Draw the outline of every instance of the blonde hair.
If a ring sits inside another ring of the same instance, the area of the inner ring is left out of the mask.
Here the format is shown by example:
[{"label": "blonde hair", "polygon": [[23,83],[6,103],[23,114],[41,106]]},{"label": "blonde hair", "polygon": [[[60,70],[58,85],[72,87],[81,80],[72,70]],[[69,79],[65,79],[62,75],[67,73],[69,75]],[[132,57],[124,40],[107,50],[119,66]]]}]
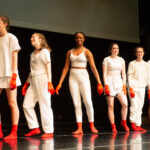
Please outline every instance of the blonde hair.
[{"label": "blonde hair", "polygon": [[33,33],[36,34],[39,38],[40,40],[41,38],[41,49],[45,48],[49,50],[51,52],[52,51],[49,45],[48,44],[48,43],[44,35],[45,34],[39,33]]}]

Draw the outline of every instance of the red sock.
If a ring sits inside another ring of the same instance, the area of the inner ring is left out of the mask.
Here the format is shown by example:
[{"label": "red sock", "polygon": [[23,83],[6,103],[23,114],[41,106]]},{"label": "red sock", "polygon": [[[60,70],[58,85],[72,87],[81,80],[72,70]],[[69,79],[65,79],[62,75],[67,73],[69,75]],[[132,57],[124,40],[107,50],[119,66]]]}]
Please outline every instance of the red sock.
[{"label": "red sock", "polygon": [[2,139],[8,140],[13,139],[17,139],[17,131],[18,125],[12,125],[12,130],[10,134],[4,138]]},{"label": "red sock", "polygon": [[122,120],[121,122],[121,126],[125,129],[125,131],[129,132],[129,129],[126,123],[126,120]]},{"label": "red sock", "polygon": [[98,130],[95,128],[94,123],[95,122],[90,122],[90,128],[92,133],[98,133]]},{"label": "red sock", "polygon": [[53,137],[53,133],[45,133],[40,137],[43,138],[52,138]]},{"label": "red sock", "polygon": [[2,128],[2,124],[0,124],[0,138],[4,137],[3,136]]},{"label": "red sock", "polygon": [[82,126],[82,122],[77,122],[78,129],[75,131],[71,133],[73,134],[83,134]]},{"label": "red sock", "polygon": [[34,128],[36,129],[33,129],[29,132],[26,134],[23,135],[27,136],[31,136],[36,135],[41,133],[40,129],[38,128]]},{"label": "red sock", "polygon": [[146,132],[148,130],[141,128],[143,127],[137,126],[136,127],[140,130],[138,131],[142,131]]},{"label": "red sock", "polygon": [[135,123],[131,123],[131,129],[134,131],[141,131],[136,127]]},{"label": "red sock", "polygon": [[111,124],[112,130],[112,132],[117,133],[116,125],[115,124]]}]

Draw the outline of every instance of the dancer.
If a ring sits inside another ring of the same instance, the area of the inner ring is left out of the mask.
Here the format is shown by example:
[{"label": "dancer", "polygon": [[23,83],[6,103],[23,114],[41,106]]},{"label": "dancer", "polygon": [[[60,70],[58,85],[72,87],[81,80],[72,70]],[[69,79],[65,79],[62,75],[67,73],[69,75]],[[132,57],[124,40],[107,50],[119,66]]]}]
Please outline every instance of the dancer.
[{"label": "dancer", "polygon": [[82,126],[82,118],[81,101],[80,92],[83,98],[83,101],[85,105],[89,123],[90,123],[90,128],[92,133],[98,133],[98,130],[95,128],[94,123],[94,113],[92,101],[91,96],[91,89],[89,77],[88,73],[86,69],[87,63],[88,60],[93,73],[98,83],[97,88],[98,93],[101,94],[103,93],[103,89],[98,72],[96,68],[92,53],[85,47],[84,48],[85,37],[84,33],[80,32],[78,32],[74,34],[75,39],[76,47],[68,51],[66,55],[66,60],[65,65],[62,72],[58,86],[56,88],[56,94],[60,94],[58,92],[62,85],[63,81],[65,78],[68,72],[70,64],[71,62],[71,66],[69,80],[69,87],[75,109],[76,118],[78,129],[72,134],[81,134],[83,133]]},{"label": "dancer", "polygon": [[[41,137],[44,138],[53,137],[53,133],[54,129],[53,124],[53,113],[51,107],[51,103],[50,101],[51,97],[55,92],[55,91],[52,84],[51,67],[50,52],[51,50],[48,44],[44,35],[40,33],[34,33],[31,38],[31,44],[35,49],[33,53],[31,54],[30,67],[30,73],[26,82],[23,87],[22,91],[22,95],[25,95],[23,106],[25,116],[27,120],[28,125],[31,130],[29,133],[25,134],[25,136],[32,136],[40,133],[41,131],[40,132],[38,121],[34,109],[36,102],[39,102],[40,111],[41,115],[42,125],[44,133]],[[30,81],[30,86],[28,87],[29,83]]]},{"label": "dancer", "polygon": [[117,132],[116,125],[115,126],[114,108],[114,101],[115,97],[118,99],[121,105],[121,116],[122,118],[121,125],[124,129],[124,130],[128,132],[129,130],[129,129],[126,123],[127,113],[128,106],[126,94],[126,76],[125,67],[125,63],[124,59],[118,56],[119,52],[119,45],[116,43],[111,43],[109,48],[110,54],[110,56],[104,58],[103,63],[103,78],[105,87],[105,91],[108,107],[108,114],[109,120],[111,124],[112,130],[112,132]]},{"label": "dancer", "polygon": [[145,129],[141,128],[142,120],[141,121],[142,113],[142,109],[144,104],[145,94],[145,89],[148,84],[148,86],[150,90],[149,77],[149,68],[148,63],[143,60],[144,52],[144,48],[141,46],[137,46],[135,49],[136,60],[134,60],[129,63],[128,72],[128,83],[129,87],[130,103],[131,103],[130,110],[130,114],[129,118],[131,123],[131,129],[134,131],[146,131]]},{"label": "dancer", "polygon": [[[21,85],[21,84],[18,73],[18,53],[20,49],[20,44],[19,46],[18,40],[14,34],[8,32],[9,28],[9,21],[8,17],[1,15],[0,16],[0,58],[1,62],[0,73],[0,94],[2,93],[3,89],[5,89],[8,101],[9,106],[11,111],[12,129],[10,134],[6,137],[3,139],[17,139],[17,132],[19,116],[19,110],[17,104],[17,86]],[[4,137],[3,136],[1,120],[0,119],[0,138]]]}]

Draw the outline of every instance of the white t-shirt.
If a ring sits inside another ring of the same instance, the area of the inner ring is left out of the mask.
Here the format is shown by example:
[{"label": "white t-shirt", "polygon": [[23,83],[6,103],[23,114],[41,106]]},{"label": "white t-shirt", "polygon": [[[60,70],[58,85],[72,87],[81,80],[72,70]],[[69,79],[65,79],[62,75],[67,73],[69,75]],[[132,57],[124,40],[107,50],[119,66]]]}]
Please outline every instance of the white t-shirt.
[{"label": "white t-shirt", "polygon": [[50,52],[45,48],[46,49],[42,49],[39,53],[35,54],[34,53],[34,52],[31,53],[30,66],[30,72],[31,70],[30,74],[33,78],[33,76],[38,76],[43,74],[47,74],[46,65],[47,63],[51,61],[50,58]]},{"label": "white t-shirt", "polygon": [[102,64],[104,64],[107,68],[107,74],[111,75],[110,74],[115,75],[118,74],[116,75],[121,75],[121,73],[123,65],[125,62],[123,58],[118,56],[116,58],[112,58],[109,56],[107,57],[105,57]]},{"label": "white t-shirt", "polygon": [[149,67],[147,62],[143,61],[139,62],[135,60],[134,60],[129,63],[127,75],[128,75],[128,83],[130,88],[137,88],[135,87],[141,88],[145,88],[149,83]]},{"label": "white t-shirt", "polygon": [[[7,33],[5,36],[1,37],[0,38],[0,64],[1,62],[0,71],[0,77],[11,77],[13,72],[12,71],[12,52],[16,50],[20,51],[19,50],[21,49],[19,44],[18,41],[18,40],[15,35],[11,34],[12,33]],[[18,73],[18,70],[17,71]]]}]

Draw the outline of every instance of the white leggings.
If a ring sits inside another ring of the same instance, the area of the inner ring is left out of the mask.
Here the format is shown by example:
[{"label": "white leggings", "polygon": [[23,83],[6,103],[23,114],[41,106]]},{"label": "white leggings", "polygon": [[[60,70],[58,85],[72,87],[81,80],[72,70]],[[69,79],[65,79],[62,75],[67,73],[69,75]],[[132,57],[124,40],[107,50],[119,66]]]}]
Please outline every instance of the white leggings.
[{"label": "white leggings", "polygon": [[135,123],[136,126],[141,126],[142,120],[142,109],[144,104],[145,94],[145,88],[136,88],[134,89],[135,95],[135,97],[133,98],[130,97],[130,104],[131,102],[130,111],[130,117],[129,115],[130,121],[131,123]]},{"label": "white leggings", "polygon": [[[91,96],[91,88],[90,84],[89,77],[88,73],[86,69],[75,69],[71,68],[70,72],[69,81],[69,87],[75,109],[76,119],[77,122],[82,122],[82,118],[81,101],[81,97],[82,94],[83,101],[85,105],[88,118],[89,123],[90,122],[94,122],[94,113],[92,101]],[[79,94],[81,93],[81,95]]]},{"label": "white leggings", "polygon": [[27,119],[27,122],[30,129],[37,128],[39,127],[38,121],[35,112],[34,108],[36,103],[39,102],[40,111],[41,117],[41,119],[43,130],[46,133],[53,133],[54,129],[53,124],[53,113],[51,107],[51,96],[49,92],[48,91],[47,79],[47,75],[43,75],[39,76],[33,77],[32,76],[30,86],[28,87],[27,92],[24,99],[23,107],[26,119]]}]

